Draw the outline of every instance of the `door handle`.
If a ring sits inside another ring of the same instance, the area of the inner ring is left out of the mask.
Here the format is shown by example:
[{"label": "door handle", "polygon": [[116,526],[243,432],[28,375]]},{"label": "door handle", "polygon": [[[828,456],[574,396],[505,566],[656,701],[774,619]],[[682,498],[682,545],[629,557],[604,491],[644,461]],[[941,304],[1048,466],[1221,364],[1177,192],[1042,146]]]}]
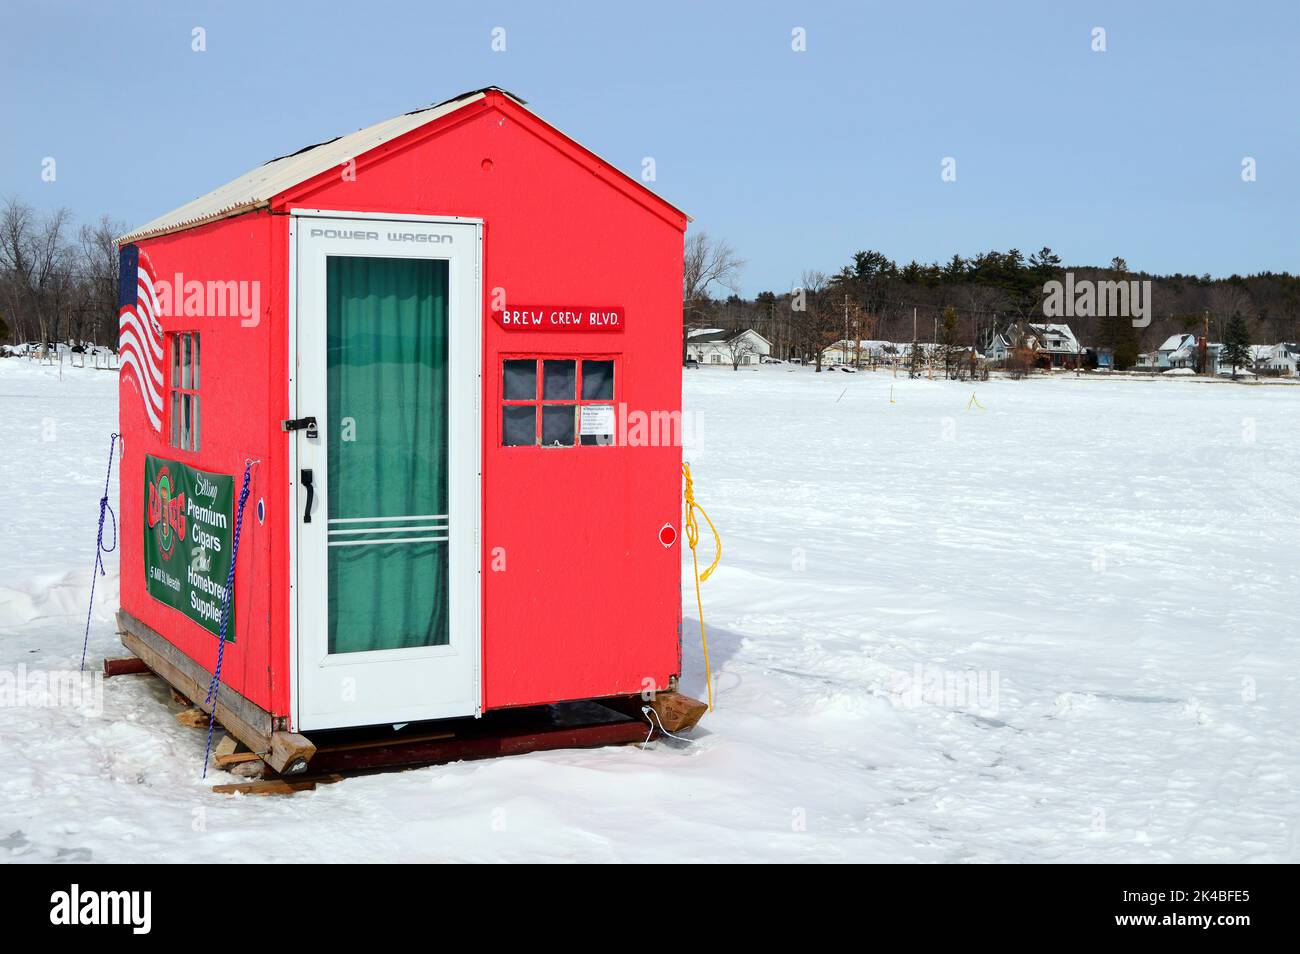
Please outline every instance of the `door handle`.
[{"label": "door handle", "polygon": [[302,484],[306,489],[307,495],[303,517],[303,523],[307,523],[311,522],[311,512],[315,494],[313,480],[313,471],[309,468],[301,469],[301,474],[300,479]]}]

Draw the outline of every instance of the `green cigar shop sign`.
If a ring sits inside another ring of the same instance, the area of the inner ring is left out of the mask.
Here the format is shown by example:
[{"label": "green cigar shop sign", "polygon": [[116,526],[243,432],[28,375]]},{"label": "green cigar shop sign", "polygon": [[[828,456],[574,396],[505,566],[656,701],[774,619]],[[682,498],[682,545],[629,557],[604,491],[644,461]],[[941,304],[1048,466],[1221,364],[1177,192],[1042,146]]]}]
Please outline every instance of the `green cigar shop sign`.
[{"label": "green cigar shop sign", "polygon": [[[145,562],[147,589],[152,597],[178,610],[213,633],[219,634],[221,613],[230,566],[233,519],[233,477],[195,469],[184,464],[145,455]],[[226,640],[234,641],[233,602]]]}]

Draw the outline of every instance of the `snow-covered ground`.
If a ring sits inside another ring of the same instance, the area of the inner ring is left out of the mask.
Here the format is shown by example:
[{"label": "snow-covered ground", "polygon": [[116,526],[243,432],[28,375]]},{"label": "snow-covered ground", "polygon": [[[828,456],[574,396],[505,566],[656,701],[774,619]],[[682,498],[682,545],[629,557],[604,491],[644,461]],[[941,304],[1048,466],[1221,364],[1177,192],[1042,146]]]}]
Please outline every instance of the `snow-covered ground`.
[{"label": "snow-covered ground", "polygon": [[[724,563],[703,589],[718,703],[689,744],[548,753],[355,779],[288,798],[219,797],[199,777],[204,733],[178,726],[160,682],[142,676],[102,682],[102,710],[6,704],[0,710],[0,859],[17,861],[486,860],[1278,861],[1300,859],[1300,570],[1300,390],[1191,381],[1051,378],[966,384],[774,367],[742,372],[709,368],[686,374],[686,404],[701,424],[688,449],[699,498],[724,534]],[[76,669],[80,655],[98,503],[115,411],[115,375],[0,361],[0,681],[6,673]],[[120,654],[111,619],[118,587],[116,555],[98,586],[90,658]],[[697,614],[688,592],[684,691],[705,696]]]}]

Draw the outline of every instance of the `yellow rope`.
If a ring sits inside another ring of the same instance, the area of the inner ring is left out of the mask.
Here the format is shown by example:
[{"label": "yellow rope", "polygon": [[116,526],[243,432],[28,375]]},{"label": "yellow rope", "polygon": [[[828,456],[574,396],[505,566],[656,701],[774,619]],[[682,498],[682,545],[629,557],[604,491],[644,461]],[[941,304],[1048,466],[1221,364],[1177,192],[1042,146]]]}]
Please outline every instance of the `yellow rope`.
[{"label": "yellow rope", "polygon": [[[709,662],[700,584],[708,579],[720,562],[722,551],[720,535],[708,515],[695,499],[692,476],[689,464],[683,463],[682,470],[685,482],[683,494],[685,503],[684,528],[688,544],[692,552],[695,578],[695,588],[699,613],[703,654],[708,692],[709,711],[714,710],[711,671]],[[696,515],[697,510],[703,517],[713,533],[715,544],[715,556],[712,563],[703,573],[699,572],[697,553],[700,532]]]}]

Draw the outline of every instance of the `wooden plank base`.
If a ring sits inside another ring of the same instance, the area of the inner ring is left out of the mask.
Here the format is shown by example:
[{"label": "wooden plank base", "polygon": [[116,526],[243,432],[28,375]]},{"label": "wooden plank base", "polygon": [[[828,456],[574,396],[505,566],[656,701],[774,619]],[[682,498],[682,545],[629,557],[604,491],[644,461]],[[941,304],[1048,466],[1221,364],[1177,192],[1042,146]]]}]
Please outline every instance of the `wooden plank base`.
[{"label": "wooden plank base", "polygon": [[281,778],[260,780],[241,783],[227,783],[213,786],[213,792],[221,794],[271,795],[288,794],[304,791],[312,791],[320,784],[331,784],[343,780],[343,776],[335,774],[307,778],[285,779]]},{"label": "wooden plank base", "polygon": [[636,718],[646,722],[647,718],[642,711],[643,706],[648,706],[653,710],[664,730],[671,733],[685,732],[694,727],[708,710],[708,704],[674,691],[659,691],[651,701],[644,701],[640,695],[613,697],[599,700],[601,704],[631,718]]},{"label": "wooden plank base", "polygon": [[272,769],[283,775],[293,775],[305,772],[316,751],[315,745],[302,735],[282,731],[272,732],[270,751],[262,757]]},{"label": "wooden plank base", "polygon": [[[316,734],[317,746],[309,774],[266,779],[267,784],[252,788],[246,784],[216,786],[213,790],[221,793],[284,794],[310,790],[319,782],[391,771],[398,771],[464,760],[482,759],[533,752],[642,743],[652,733],[646,721],[617,717],[598,706],[588,705],[576,715],[556,712],[564,707],[545,707],[490,713],[479,720],[459,720],[411,725],[398,733],[388,726]],[[226,770],[237,771],[247,766],[234,762]],[[288,783],[284,786],[268,784],[277,781]],[[589,722],[572,722],[585,717]]]},{"label": "wooden plank base", "polygon": [[319,745],[311,768],[339,772],[352,772],[408,768],[560,749],[589,748],[645,741],[649,727],[631,720],[619,720],[591,725],[512,726],[498,732],[490,726],[469,727],[457,733],[405,741],[399,739],[360,746],[345,744],[333,748],[326,741]]},{"label": "wooden plank base", "polygon": [[[625,704],[638,703],[631,711],[611,712],[610,700],[489,712],[482,717],[410,724],[397,731],[388,726],[314,732],[312,740],[296,733],[272,730],[272,716],[224,684],[218,687],[215,719],[229,735],[217,746],[216,765],[224,770],[241,773],[274,772],[273,778],[214,786],[218,793],[290,794],[353,775],[534,752],[640,743],[659,734],[640,713],[639,697],[619,697]],[[194,706],[176,715],[184,723],[206,728],[212,705],[206,702],[210,673],[146,625],[121,610],[117,617],[123,643],[139,662],[170,685],[176,699]],[[668,732],[693,726],[705,709],[703,704],[674,692],[660,692],[654,706]]]},{"label": "wooden plank base", "polygon": [[[271,715],[224,684],[219,686],[215,703],[208,703],[206,699],[211,676],[205,668],[167,642],[163,636],[126,612],[119,609],[117,616],[118,627],[124,646],[170,686],[174,693],[203,713],[210,712],[215,704],[217,722],[250,750],[265,758],[271,756],[273,737]],[[281,746],[281,751],[302,753],[303,747],[296,743]]]},{"label": "wooden plank base", "polygon": [[200,708],[191,706],[176,713],[175,718],[179,724],[192,728],[207,729],[210,723],[210,715]]}]

